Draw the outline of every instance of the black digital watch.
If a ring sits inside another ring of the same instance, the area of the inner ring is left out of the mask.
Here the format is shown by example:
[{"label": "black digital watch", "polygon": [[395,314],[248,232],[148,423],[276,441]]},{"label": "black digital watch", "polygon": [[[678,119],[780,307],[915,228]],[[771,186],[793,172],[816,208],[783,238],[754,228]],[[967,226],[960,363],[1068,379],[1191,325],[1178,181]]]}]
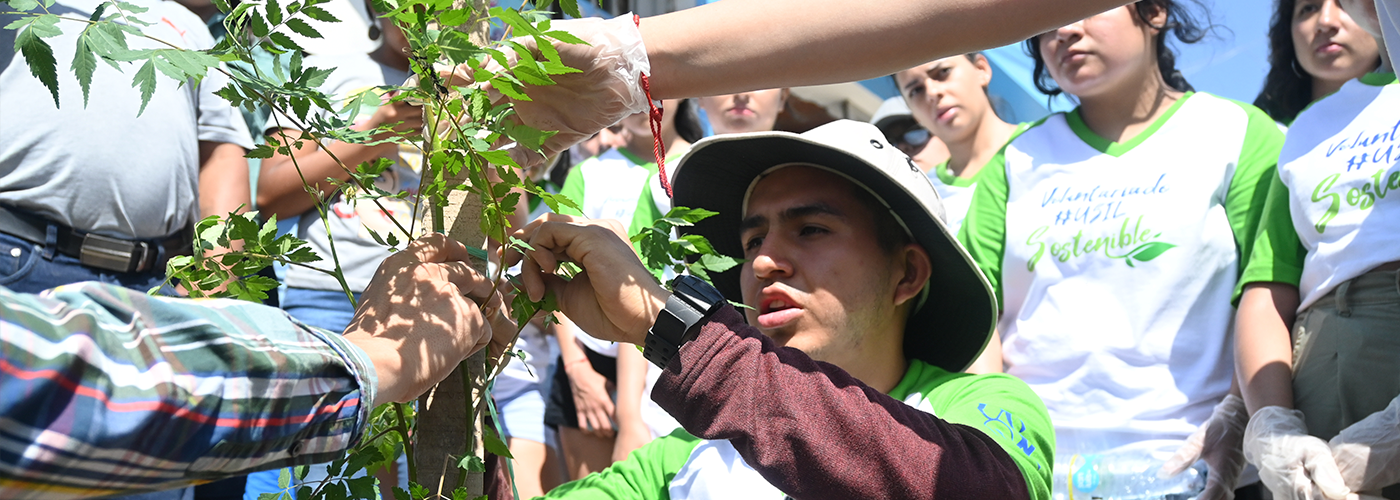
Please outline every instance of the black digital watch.
[{"label": "black digital watch", "polygon": [[698,335],[698,326],[727,302],[719,291],[701,279],[687,275],[679,275],[671,282],[672,294],[668,299],[664,308],[658,315],[645,340],[644,358],[656,365],[664,369],[675,356],[683,345]]}]

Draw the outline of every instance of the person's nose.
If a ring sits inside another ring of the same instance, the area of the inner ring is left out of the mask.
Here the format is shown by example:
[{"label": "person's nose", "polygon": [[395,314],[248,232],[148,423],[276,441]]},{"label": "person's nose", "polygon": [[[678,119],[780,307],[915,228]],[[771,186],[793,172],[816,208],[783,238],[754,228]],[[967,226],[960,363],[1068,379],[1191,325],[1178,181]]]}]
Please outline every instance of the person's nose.
[{"label": "person's nose", "polygon": [[793,267],[790,260],[783,255],[780,244],[774,242],[770,239],[766,239],[753,259],[753,270],[755,277],[761,281],[769,281],[792,275]]},{"label": "person's nose", "polygon": [[1335,31],[1340,29],[1340,15],[1343,12],[1340,5],[1336,0],[1322,2],[1320,8],[1315,29],[1319,33],[1325,33]]},{"label": "person's nose", "polygon": [[1084,19],[1073,23],[1062,27],[1054,31],[1055,40],[1063,44],[1071,44],[1083,36]]}]

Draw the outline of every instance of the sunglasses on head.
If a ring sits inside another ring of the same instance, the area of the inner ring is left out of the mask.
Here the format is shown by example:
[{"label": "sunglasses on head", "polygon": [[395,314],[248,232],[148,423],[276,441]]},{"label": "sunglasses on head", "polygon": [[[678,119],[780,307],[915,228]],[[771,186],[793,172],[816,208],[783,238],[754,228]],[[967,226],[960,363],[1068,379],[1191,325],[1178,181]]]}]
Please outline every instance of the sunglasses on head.
[{"label": "sunglasses on head", "polygon": [[920,147],[927,143],[932,136],[930,132],[917,124],[911,122],[910,124],[893,126],[886,129],[885,134],[888,141],[893,145],[898,146],[902,144],[916,147]]}]

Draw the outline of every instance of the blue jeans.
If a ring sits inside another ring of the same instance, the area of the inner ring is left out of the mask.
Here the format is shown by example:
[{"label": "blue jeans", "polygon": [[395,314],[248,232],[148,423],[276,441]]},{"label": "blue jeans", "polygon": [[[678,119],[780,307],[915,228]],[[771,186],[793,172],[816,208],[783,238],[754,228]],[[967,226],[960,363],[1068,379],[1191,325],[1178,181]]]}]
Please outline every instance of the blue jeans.
[{"label": "blue jeans", "polygon": [[[288,287],[285,292],[282,301],[282,308],[296,319],[311,326],[335,332],[344,332],[354,317],[354,310],[343,291],[316,290]],[[280,469],[249,474],[244,499],[256,500],[260,493],[279,492],[278,483]],[[327,478],[327,467],[323,465],[312,465],[304,482],[315,485]],[[407,489],[407,466],[406,455],[398,458],[399,486]],[[361,298],[358,292],[355,296],[357,301]]]},{"label": "blue jeans", "polygon": [[[164,268],[142,273],[120,273],[88,267],[81,264],[77,258],[57,253],[55,244],[43,245],[27,241],[9,234],[0,233],[0,285],[18,293],[35,293],[62,285],[87,281],[96,281],[136,290],[144,293],[164,282]],[[147,493],[115,498],[122,500],[188,500],[193,498],[193,487]]]},{"label": "blue jeans", "polygon": [[165,268],[139,273],[120,273],[81,265],[79,258],[57,253],[56,246],[33,243],[5,233],[0,233],[0,285],[18,293],[35,293],[62,285],[87,281],[96,281],[145,292],[161,284],[165,276]]}]

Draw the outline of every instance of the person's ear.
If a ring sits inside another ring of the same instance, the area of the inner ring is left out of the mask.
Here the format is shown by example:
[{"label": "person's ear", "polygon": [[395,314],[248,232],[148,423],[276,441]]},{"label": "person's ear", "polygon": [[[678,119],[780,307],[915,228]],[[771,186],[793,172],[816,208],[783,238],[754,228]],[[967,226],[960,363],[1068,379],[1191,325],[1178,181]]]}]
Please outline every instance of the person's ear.
[{"label": "person's ear", "polygon": [[780,94],[781,94],[780,101],[780,109],[786,107],[790,93],[790,88],[782,88]]},{"label": "person's ear", "polygon": [[[1169,17],[1168,9],[1162,5],[1153,3],[1150,7],[1150,13],[1148,18],[1139,20],[1145,23],[1154,37],[1160,34],[1162,30],[1167,24]],[[1134,17],[1138,17],[1138,12],[1135,5],[1125,6],[1133,11]]]},{"label": "person's ear", "polygon": [[979,72],[979,84],[985,89],[989,86],[993,78],[994,71],[989,61],[984,54],[978,53],[975,57],[973,64]]},{"label": "person's ear", "polygon": [[925,249],[921,246],[910,242],[897,251],[896,255],[899,268],[894,275],[897,279],[894,294],[894,303],[896,307],[902,306],[908,301],[916,299],[922,292],[931,275],[931,260]]}]

